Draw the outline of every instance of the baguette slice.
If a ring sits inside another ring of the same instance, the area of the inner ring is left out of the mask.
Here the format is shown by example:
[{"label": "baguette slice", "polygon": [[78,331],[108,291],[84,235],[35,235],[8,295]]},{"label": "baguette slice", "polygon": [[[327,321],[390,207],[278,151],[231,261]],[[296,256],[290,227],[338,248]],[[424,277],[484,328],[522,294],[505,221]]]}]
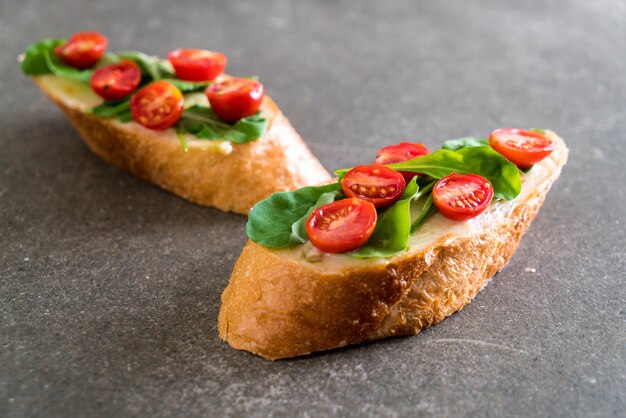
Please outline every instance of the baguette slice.
[{"label": "baguette slice", "polygon": [[313,352],[393,336],[412,335],[463,308],[511,258],[522,236],[537,213],[551,185],[557,178],[567,158],[568,151],[563,141],[552,132],[547,132],[558,144],[552,154],[523,175],[522,193],[514,200],[494,202],[482,215],[465,222],[448,220],[436,212],[409,240],[409,249],[389,259],[359,259],[340,254],[323,254],[307,244],[291,249],[270,249],[249,241],[235,265],[229,284],[223,293],[219,321],[219,335],[234,348],[246,350],[272,360],[303,355]]},{"label": "baguette slice", "polygon": [[[266,97],[262,104],[263,115],[268,119],[268,127],[264,137],[244,144],[232,144],[227,141],[199,140],[191,135],[186,135],[189,151],[184,153],[174,130],[156,131],[147,129],[134,122],[122,123],[116,120],[103,118],[84,112],[103,102],[86,84],[50,75],[32,77],[42,91],[63,111],[90,149],[96,154],[108,162],[130,172],[192,202],[245,215],[254,204],[275,192],[290,190],[327,181],[331,177],[314,156],[271,98]],[[208,104],[203,93],[186,96],[186,100]]]}]

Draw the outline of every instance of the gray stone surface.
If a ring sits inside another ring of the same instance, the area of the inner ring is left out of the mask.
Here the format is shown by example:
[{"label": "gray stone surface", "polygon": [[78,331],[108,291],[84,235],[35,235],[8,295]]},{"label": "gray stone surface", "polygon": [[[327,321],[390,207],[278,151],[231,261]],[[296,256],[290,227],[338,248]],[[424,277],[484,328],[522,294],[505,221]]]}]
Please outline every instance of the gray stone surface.
[{"label": "gray stone surface", "polygon": [[[241,1],[234,2],[176,1],[62,1],[1,0],[0,11],[0,417],[52,416],[56,417],[183,416],[502,416],[605,417],[626,415],[625,263],[626,189],[626,6],[624,1],[437,1],[339,2]],[[190,204],[103,163],[89,152],[66,120],[19,71],[15,58],[30,42],[91,28],[105,32],[113,49],[136,49],[161,55],[178,46],[208,47],[228,53],[230,72],[240,75],[257,74],[326,167],[331,169],[370,160],[379,146],[408,139],[422,140],[435,149],[444,138],[484,134],[500,126],[549,127],[561,134],[571,147],[570,161],[510,264],[465,309],[416,337],[392,339],[273,364],[220,343],[216,327],[219,298],[245,239],[245,218]]]}]

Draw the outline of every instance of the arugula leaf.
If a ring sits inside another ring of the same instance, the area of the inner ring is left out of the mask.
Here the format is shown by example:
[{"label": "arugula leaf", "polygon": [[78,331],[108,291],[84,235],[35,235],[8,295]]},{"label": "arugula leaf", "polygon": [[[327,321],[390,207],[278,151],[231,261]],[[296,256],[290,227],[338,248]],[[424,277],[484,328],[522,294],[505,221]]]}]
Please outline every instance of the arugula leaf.
[{"label": "arugula leaf", "polygon": [[164,79],[164,81],[168,81],[180,90],[183,94],[187,93],[198,92],[203,92],[213,82],[196,82],[188,81],[177,79]]},{"label": "arugula leaf", "polygon": [[430,216],[436,212],[436,208],[432,198],[432,194],[429,194],[423,203],[418,213],[417,217],[413,221],[411,225],[411,233],[415,232],[416,230],[420,228],[423,224]]},{"label": "arugula leaf", "polygon": [[123,59],[128,59],[134,61],[139,67],[144,75],[148,76],[153,81],[164,79],[168,79],[176,77],[171,67],[158,57],[153,56],[137,51],[124,51],[116,53],[116,55]]},{"label": "arugula leaf", "polygon": [[[442,178],[452,173],[469,174],[477,174],[489,179],[494,189],[494,195],[499,198],[510,200],[516,197],[521,192],[521,178],[517,166],[486,145],[476,147],[462,148],[457,151],[442,149],[415,159],[393,164],[387,164],[388,167],[401,171],[417,172],[426,174],[437,179]],[[340,176],[344,175],[350,169],[344,169],[334,172]]]},{"label": "arugula leaf", "polygon": [[115,118],[123,122],[127,122],[133,119],[130,112],[130,99],[128,98],[120,101],[109,101],[105,102],[100,105],[93,108],[88,112],[92,113],[92,114],[106,118]]},{"label": "arugula leaf", "polygon": [[[90,110],[90,113],[106,118],[116,118],[124,122],[132,121],[132,117],[130,114],[130,96],[124,99],[119,101],[106,101],[100,105],[95,107]],[[205,89],[208,83],[202,83],[190,82],[179,80],[168,80],[167,81],[172,83],[184,93],[188,93],[198,91]]]},{"label": "arugula leaf", "polygon": [[322,194],[336,192],[340,192],[340,186],[337,182],[326,185],[305,187],[291,192],[281,192],[275,193],[254,206],[249,213],[246,228],[247,235],[253,241],[271,248],[284,248],[292,244],[293,225],[306,215],[310,208],[317,204]]},{"label": "arugula leaf", "polygon": [[471,137],[464,137],[462,138],[446,140],[442,145],[442,149],[446,149],[455,151],[462,148],[482,146],[488,146],[488,139],[479,139]]},{"label": "arugula leaf", "polygon": [[391,206],[379,211],[376,226],[374,231],[366,244],[359,249],[349,254],[349,255],[360,258],[385,257],[390,257],[406,249],[411,229],[411,221],[410,202],[419,195],[419,188],[414,177],[406,187],[400,199]]},{"label": "arugula leaf", "polygon": [[[228,124],[219,119],[209,107],[195,105],[184,110],[183,115],[175,127],[180,142],[184,151],[188,146],[181,135],[188,132],[200,139],[214,140],[225,140],[237,143],[244,143],[262,137],[265,133],[267,125],[267,119],[261,116],[261,112],[246,118],[241,119],[233,125]],[[130,110],[130,97],[120,101],[108,101],[91,109],[90,113],[106,118],[115,118],[123,122],[129,122],[133,120]],[[197,89],[199,86],[191,86],[195,83],[188,83],[187,87]]]},{"label": "arugula leaf", "polygon": [[53,74],[62,77],[88,83],[94,70],[82,70],[66,65],[54,52],[55,48],[65,43],[66,39],[45,39],[38,43],[29,45],[25,53],[21,66],[22,71],[28,75]]},{"label": "arugula leaf", "polygon": [[64,39],[43,39],[41,42],[29,45],[26,50],[24,57],[21,63],[21,69],[25,74],[34,75],[51,73],[50,69],[43,53],[43,51],[53,51],[56,47],[60,46],[67,41]]},{"label": "arugula leaf", "polygon": [[[465,138],[454,139],[445,141],[443,145],[442,144],[442,149],[454,150],[458,150],[462,148],[481,146],[489,146],[489,139],[478,139],[471,137],[463,137]],[[545,135],[545,130],[543,129],[532,128],[528,130],[540,133]],[[524,173],[528,173],[532,167],[532,166],[525,168],[520,170]]]},{"label": "arugula leaf", "polygon": [[316,203],[299,220],[292,224],[291,228],[292,232],[290,239],[290,243],[295,245],[305,243],[308,239],[308,235],[306,232],[305,224],[308,219],[313,212],[313,211],[326,204],[334,202],[339,196],[343,197],[342,190],[333,190],[333,191],[324,193],[320,195]]},{"label": "arugula leaf", "polygon": [[262,137],[265,133],[267,125],[267,119],[261,116],[261,112],[246,118],[241,119],[233,125],[223,122],[209,107],[194,105],[184,110],[183,115],[178,124],[180,129],[190,132],[200,139],[215,139],[226,140],[237,143],[244,143]]},{"label": "arugula leaf", "polygon": [[176,129],[176,133],[180,143],[181,147],[185,153],[188,152],[188,146],[186,140],[184,136],[185,132],[179,129]]}]

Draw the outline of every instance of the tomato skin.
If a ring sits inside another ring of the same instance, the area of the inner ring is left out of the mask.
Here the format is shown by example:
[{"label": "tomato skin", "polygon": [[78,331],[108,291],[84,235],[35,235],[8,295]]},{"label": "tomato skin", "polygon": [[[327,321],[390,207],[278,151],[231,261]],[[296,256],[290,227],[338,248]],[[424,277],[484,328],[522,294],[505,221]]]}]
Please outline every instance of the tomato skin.
[{"label": "tomato skin", "polygon": [[184,99],[181,91],[168,81],[161,80],[152,83],[144,87],[131,96],[130,104],[131,112],[133,119],[144,127],[155,130],[163,130],[168,128],[177,123],[183,113]]},{"label": "tomato skin", "polygon": [[174,68],[176,75],[181,79],[189,81],[212,81],[224,72],[227,62],[226,56],[222,53],[200,49],[176,49],[168,54],[169,60]]},{"label": "tomato skin", "polygon": [[90,84],[93,90],[100,96],[106,100],[119,100],[127,96],[139,86],[141,79],[141,72],[138,66],[133,62],[129,60],[124,60],[119,63],[111,64],[97,69],[92,75],[90,79]]},{"label": "tomato skin", "polygon": [[342,178],[341,183],[342,190],[347,197],[355,197],[372,203],[377,208],[388,207],[400,198],[405,188],[406,184],[405,180],[402,174],[390,168],[376,164],[358,166],[353,168]]},{"label": "tomato skin", "polygon": [[81,69],[85,69],[93,67],[101,58],[106,50],[108,43],[107,38],[97,32],[80,32],[72,35],[68,41],[54,50],[55,54],[61,58],[67,65]]},{"label": "tomato skin", "polygon": [[237,78],[232,78],[222,82],[213,84],[207,88],[206,93],[213,111],[223,120],[229,123],[233,123],[242,118],[250,116],[258,112],[264,96],[264,89],[262,84],[256,80]]},{"label": "tomato skin", "polygon": [[432,193],[433,201],[439,212],[444,216],[450,219],[460,221],[468,220],[477,216],[485,210],[486,210],[493,198],[493,188],[490,182],[485,178],[476,174],[462,174],[452,173],[438,181],[434,187]]},{"label": "tomato skin", "polygon": [[[402,142],[395,145],[391,145],[380,149],[377,153],[375,161],[376,164],[389,164],[411,160],[420,156],[430,154],[430,152],[424,144],[416,143]],[[406,171],[400,171],[404,178],[407,184],[416,176],[423,175],[423,173],[408,172]]]},{"label": "tomato skin", "polygon": [[376,209],[372,203],[354,198],[348,198],[324,205],[314,211],[307,220],[305,227],[309,239],[314,246],[325,252],[332,253],[339,253],[352,251],[357,249],[367,242],[375,229],[377,218]]},{"label": "tomato skin", "polygon": [[528,130],[511,128],[496,129],[490,134],[489,141],[489,145],[496,151],[515,164],[521,169],[528,168],[547,157],[556,148],[556,143],[549,138],[544,134],[540,132]]}]

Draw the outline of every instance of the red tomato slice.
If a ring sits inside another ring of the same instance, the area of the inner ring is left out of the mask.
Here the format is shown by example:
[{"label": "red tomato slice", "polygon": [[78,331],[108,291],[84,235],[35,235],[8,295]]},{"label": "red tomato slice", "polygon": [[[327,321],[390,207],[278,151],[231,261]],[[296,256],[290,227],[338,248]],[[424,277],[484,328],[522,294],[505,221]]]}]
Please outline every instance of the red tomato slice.
[{"label": "red tomato slice", "polygon": [[145,127],[150,129],[161,130],[167,129],[176,123],[180,118],[183,112],[184,99],[181,91],[169,82],[162,80],[147,85],[131,96],[130,104],[131,112],[133,119]]},{"label": "red tomato slice", "polygon": [[73,67],[84,69],[93,67],[100,59],[106,50],[108,43],[107,38],[96,32],[82,32],[72,35],[68,41],[54,50],[55,54],[61,58],[65,63]]},{"label": "red tomato slice", "polygon": [[108,65],[97,69],[90,78],[90,84],[93,90],[100,96],[107,100],[119,100],[125,97],[137,88],[141,80],[141,72],[138,66],[133,62],[129,60],[124,60],[122,62]]},{"label": "red tomato slice", "polygon": [[[382,148],[377,152],[375,163],[378,164],[389,164],[411,160],[419,156],[426,155],[430,153],[430,152],[425,145],[405,142],[402,142],[396,145],[393,145]],[[423,173],[419,173],[403,171],[400,171],[404,178],[406,183],[410,182],[412,178],[418,175],[423,175]]]},{"label": "red tomato slice", "polygon": [[333,202],[322,206],[314,211],[308,219],[305,227],[308,236],[313,245],[323,251],[331,253],[341,253],[355,250],[365,244],[375,229],[377,217],[376,209],[373,204],[356,198],[350,198]]},{"label": "red tomato slice", "polygon": [[232,78],[225,81],[211,85],[207,88],[206,93],[213,111],[222,119],[229,123],[233,123],[242,118],[250,116],[256,113],[259,109],[264,96],[264,89],[262,84],[256,80],[237,78]]},{"label": "red tomato slice", "polygon": [[215,52],[201,49],[176,49],[168,54],[169,59],[174,69],[177,76],[181,79],[191,81],[211,81],[224,72],[226,66],[227,60],[225,55],[219,52]]},{"label": "red tomato slice", "polygon": [[387,207],[399,199],[406,185],[404,178],[402,174],[390,168],[380,165],[374,164],[370,165],[357,166],[348,172],[341,181],[341,186],[344,193],[347,197],[355,197],[372,203],[377,208]]},{"label": "red tomato slice", "polygon": [[549,155],[556,148],[556,143],[541,132],[521,129],[506,128],[496,130],[491,133],[489,139],[489,145],[496,151],[515,164],[521,169],[529,168]]},{"label": "red tomato slice", "polygon": [[474,174],[459,174],[453,173],[439,180],[434,187],[432,192],[433,202],[441,214],[450,219],[462,221],[470,219],[475,217],[484,211],[489,205],[493,197],[493,189],[491,183],[484,177]]}]

